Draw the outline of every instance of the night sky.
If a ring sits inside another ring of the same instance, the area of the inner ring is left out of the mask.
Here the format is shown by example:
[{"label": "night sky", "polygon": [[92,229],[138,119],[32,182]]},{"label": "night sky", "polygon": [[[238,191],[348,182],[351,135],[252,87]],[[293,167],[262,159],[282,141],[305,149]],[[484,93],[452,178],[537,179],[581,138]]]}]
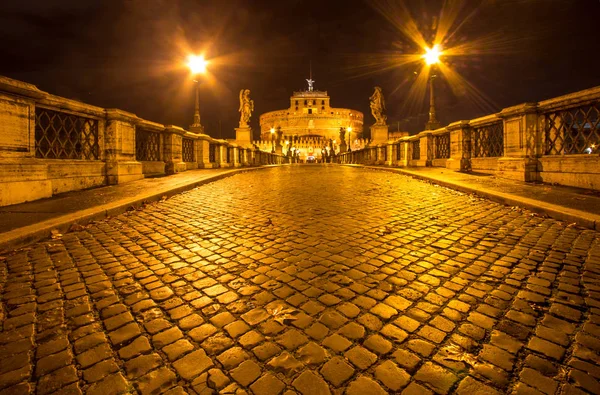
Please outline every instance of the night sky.
[{"label": "night sky", "polygon": [[[365,1],[339,0],[306,1],[300,0],[220,0],[216,1],[170,0],[4,0],[0,12],[0,28],[2,32],[0,74],[34,84],[44,91],[104,107],[122,109],[152,121],[186,127],[192,122],[194,84],[183,64],[188,51],[204,52],[213,61],[209,67],[213,77],[201,86],[201,115],[208,134],[233,139],[238,120],[238,94],[240,89],[248,88],[255,103],[252,126],[258,132],[258,117],[261,113],[288,107],[291,92],[305,88],[311,61],[316,89],[329,91],[333,106],[358,109],[365,114],[365,126],[372,124],[368,100],[376,84],[383,88],[391,130],[402,129],[414,133],[422,130],[427,118],[428,102],[407,104],[407,94],[421,65],[381,67],[380,59],[393,59],[396,54],[421,52],[379,9],[389,9],[389,18],[403,25],[402,17],[393,12],[400,0]],[[487,104],[475,100],[468,92],[455,92],[443,76],[436,80],[438,117],[443,124],[488,114],[505,107],[529,101],[537,101],[600,85],[600,0],[448,0],[455,6],[463,4],[444,47],[485,39],[491,40],[485,50],[446,60],[449,65],[486,96]],[[426,40],[432,40],[444,1],[439,0],[406,0],[406,6]]]}]

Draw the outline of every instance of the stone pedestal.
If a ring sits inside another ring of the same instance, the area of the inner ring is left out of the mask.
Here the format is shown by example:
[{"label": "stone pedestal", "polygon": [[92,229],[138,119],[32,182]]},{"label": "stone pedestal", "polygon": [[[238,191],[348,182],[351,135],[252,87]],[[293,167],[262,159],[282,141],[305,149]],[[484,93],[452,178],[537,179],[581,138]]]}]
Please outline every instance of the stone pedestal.
[{"label": "stone pedestal", "polygon": [[371,142],[372,144],[376,144],[387,143],[388,139],[388,134],[389,126],[387,125],[378,125],[376,124],[370,127],[371,133]]},{"label": "stone pedestal", "polygon": [[400,159],[395,161],[396,165],[399,166],[404,167],[408,166],[409,160],[409,145],[410,143],[406,141],[402,141],[397,145],[397,149],[400,150]]},{"label": "stone pedestal", "polygon": [[199,148],[197,158],[198,168],[212,168],[213,165],[210,161],[210,141],[208,136],[204,135],[199,138],[198,143]]},{"label": "stone pedestal", "polygon": [[200,125],[195,125],[197,126],[192,125],[189,127],[189,131],[193,133],[200,134],[204,134],[204,126]]},{"label": "stone pedestal", "polygon": [[43,98],[46,94],[33,85],[0,76],[0,91],[12,93],[10,95],[0,94],[0,206],[10,205],[52,196],[52,183],[48,178],[48,167],[42,160],[35,159],[35,99]]},{"label": "stone pedestal", "polygon": [[387,144],[387,157],[386,155],[385,165],[390,166],[392,166],[395,158],[396,156],[396,152],[399,147],[399,144],[394,144],[390,142],[390,143]]},{"label": "stone pedestal", "polygon": [[508,108],[502,110],[499,117],[503,118],[504,140],[504,153],[503,157],[498,159],[498,175],[505,178],[523,181],[539,181],[538,164],[543,149],[542,145],[544,140],[540,135],[536,103],[526,103],[521,105]]},{"label": "stone pedestal", "polygon": [[216,161],[218,164],[219,168],[224,168],[229,167],[229,163],[227,161],[227,151],[228,147],[226,145],[220,144],[219,144],[217,148],[217,156]]},{"label": "stone pedestal", "polygon": [[252,131],[250,127],[245,127],[241,128],[237,128],[235,129],[236,133],[236,144],[237,144],[242,147],[251,147],[253,139],[252,138]]},{"label": "stone pedestal", "polygon": [[470,130],[469,121],[463,121],[454,122],[447,126],[447,129],[450,133],[450,157],[446,162],[446,168],[456,171],[469,171],[471,168],[470,160],[471,156],[470,149]]},{"label": "stone pedestal", "polygon": [[135,126],[139,119],[134,114],[116,109],[107,109],[106,112],[105,146],[106,162],[106,172],[107,182],[109,185],[118,184],[143,178],[142,163],[136,160],[136,131]]},{"label": "stone pedestal", "polygon": [[431,133],[419,133],[420,143],[420,159],[416,161],[415,165],[420,167],[431,166],[433,157],[432,152],[432,148],[433,138]]},{"label": "stone pedestal", "polygon": [[173,174],[187,170],[186,169],[186,165],[183,161],[182,152],[182,137],[185,132],[182,128],[170,125],[165,128],[164,139],[164,158],[166,165],[165,170],[167,174]]}]

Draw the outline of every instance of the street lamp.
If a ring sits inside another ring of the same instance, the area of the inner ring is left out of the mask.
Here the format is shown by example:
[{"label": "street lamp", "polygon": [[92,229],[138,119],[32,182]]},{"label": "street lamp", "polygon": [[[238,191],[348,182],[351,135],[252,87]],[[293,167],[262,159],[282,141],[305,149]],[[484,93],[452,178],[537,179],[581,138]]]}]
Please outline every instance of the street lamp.
[{"label": "street lamp", "polygon": [[272,147],[272,151],[270,152],[275,153],[274,139],[275,129],[273,127],[270,129],[271,137]]},{"label": "street lamp", "polygon": [[351,146],[352,144],[351,135],[353,128],[350,126],[346,129],[348,133],[348,139],[347,137],[348,143],[348,152],[350,152],[352,151]]},{"label": "street lamp", "polygon": [[199,105],[199,94],[200,76],[206,73],[206,70],[208,63],[202,55],[189,55],[187,64],[191,72],[195,79],[196,85],[195,107],[192,127],[201,127]]},{"label": "street lamp", "polygon": [[433,79],[437,76],[433,73],[433,69],[436,64],[439,63],[442,52],[437,44],[430,48],[426,48],[426,53],[422,57],[425,61],[427,65],[431,67],[430,74],[429,82],[430,88],[430,102],[429,119],[425,127],[427,131],[428,130],[433,130],[438,129],[441,125],[436,116],[435,104],[434,89]]}]

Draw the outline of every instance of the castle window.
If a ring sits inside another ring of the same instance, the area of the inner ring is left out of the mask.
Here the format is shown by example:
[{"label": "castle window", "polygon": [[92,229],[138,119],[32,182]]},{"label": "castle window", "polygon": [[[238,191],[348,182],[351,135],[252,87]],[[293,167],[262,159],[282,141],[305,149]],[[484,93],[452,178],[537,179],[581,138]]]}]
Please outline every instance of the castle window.
[{"label": "castle window", "polygon": [[325,105],[325,100],[322,100],[322,105]]},{"label": "castle window", "polygon": [[298,107],[295,107],[296,112],[298,109]]},{"label": "castle window", "polygon": [[307,105],[308,104],[307,100],[304,100],[304,105]]},{"label": "castle window", "polygon": [[298,100],[296,100],[295,103],[296,106],[298,106]]},{"label": "castle window", "polygon": [[322,106],[322,110],[326,109],[324,108],[326,107]]},{"label": "castle window", "polygon": [[312,109],[308,109],[308,114],[312,114]]}]

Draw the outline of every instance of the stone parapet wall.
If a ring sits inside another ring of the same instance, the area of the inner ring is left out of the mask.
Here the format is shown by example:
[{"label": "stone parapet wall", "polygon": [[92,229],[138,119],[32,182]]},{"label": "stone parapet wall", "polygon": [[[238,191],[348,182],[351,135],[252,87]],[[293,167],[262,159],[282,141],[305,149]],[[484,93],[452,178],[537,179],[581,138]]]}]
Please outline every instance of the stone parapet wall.
[{"label": "stone parapet wall", "polygon": [[[389,139],[388,144],[392,157],[387,156],[384,164],[390,166],[427,166],[444,167],[452,170],[493,174],[499,177],[523,181],[537,181],[591,189],[600,190],[600,87],[596,87],[536,103],[527,103],[506,108],[497,113],[470,120],[462,120],[432,131],[424,131],[416,135]],[[372,159],[372,147],[368,147],[339,155],[338,163],[382,164]]]},{"label": "stone parapet wall", "polygon": [[106,109],[44,92],[30,84],[0,76],[0,207],[50,197],[55,194],[105,185],[118,184],[151,176],[169,174],[199,168],[233,167],[284,163],[285,157],[265,152],[261,162],[256,160],[258,147],[241,147],[230,141],[215,139],[190,127],[189,131],[180,127],[162,124],[142,119],[131,113],[117,109]]}]

